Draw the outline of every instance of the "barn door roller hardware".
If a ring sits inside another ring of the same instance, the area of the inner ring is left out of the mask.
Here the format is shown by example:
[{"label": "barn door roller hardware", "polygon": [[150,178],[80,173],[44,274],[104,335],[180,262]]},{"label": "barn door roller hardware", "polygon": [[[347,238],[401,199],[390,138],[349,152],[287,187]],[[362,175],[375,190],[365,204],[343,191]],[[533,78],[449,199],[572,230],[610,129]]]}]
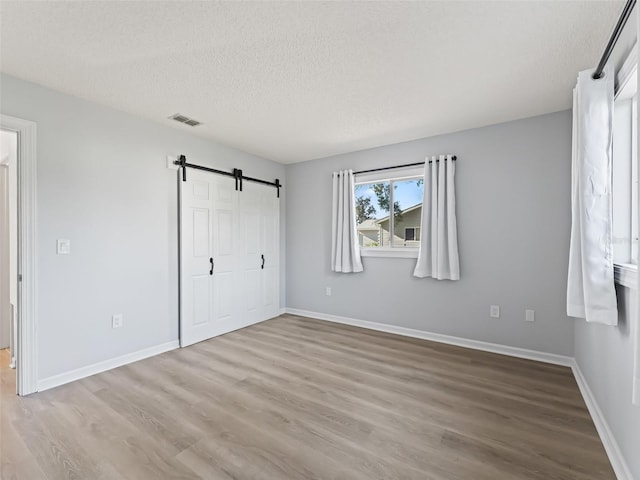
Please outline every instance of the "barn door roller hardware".
[{"label": "barn door roller hardware", "polygon": [[221,175],[233,177],[235,180],[235,189],[241,191],[243,190],[243,180],[249,181],[275,187],[277,191],[277,197],[280,198],[280,189],[282,186],[278,178],[273,182],[251,177],[245,176],[242,170],[234,168],[232,172],[228,172],[195,164],[187,163],[185,155],[180,155],[174,164],[179,166],[182,170],[182,180],[186,182],[186,169],[189,168],[205,171]]}]

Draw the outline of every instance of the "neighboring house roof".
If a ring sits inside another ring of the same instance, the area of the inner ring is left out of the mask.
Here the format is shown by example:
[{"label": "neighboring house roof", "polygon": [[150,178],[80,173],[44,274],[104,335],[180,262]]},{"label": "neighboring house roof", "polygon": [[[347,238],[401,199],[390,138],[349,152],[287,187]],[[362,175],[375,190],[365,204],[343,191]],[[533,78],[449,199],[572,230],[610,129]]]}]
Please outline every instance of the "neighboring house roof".
[{"label": "neighboring house roof", "polygon": [[[403,210],[401,210],[401,214],[409,213],[409,212],[423,208],[422,207],[422,203],[420,203],[413,206],[407,208]],[[379,224],[389,220],[389,215],[386,216],[375,221],[376,224]]]},{"label": "neighboring house roof", "polygon": [[374,231],[378,231],[379,229],[379,225],[377,224],[375,219],[368,219],[361,223],[362,224],[357,225],[357,230],[360,231],[367,231],[369,230]]}]

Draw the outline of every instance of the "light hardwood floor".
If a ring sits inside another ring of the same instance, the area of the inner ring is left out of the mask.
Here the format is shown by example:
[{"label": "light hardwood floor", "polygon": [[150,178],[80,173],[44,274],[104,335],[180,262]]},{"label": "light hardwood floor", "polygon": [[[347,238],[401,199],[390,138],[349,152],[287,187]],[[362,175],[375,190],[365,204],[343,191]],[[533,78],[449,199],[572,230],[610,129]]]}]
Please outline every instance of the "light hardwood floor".
[{"label": "light hardwood floor", "polygon": [[615,477],[569,368],[561,367],[286,315],[254,326],[24,398],[15,397],[14,373],[3,362],[0,368],[1,391],[0,448],[1,479],[328,479],[487,479],[611,479]]}]

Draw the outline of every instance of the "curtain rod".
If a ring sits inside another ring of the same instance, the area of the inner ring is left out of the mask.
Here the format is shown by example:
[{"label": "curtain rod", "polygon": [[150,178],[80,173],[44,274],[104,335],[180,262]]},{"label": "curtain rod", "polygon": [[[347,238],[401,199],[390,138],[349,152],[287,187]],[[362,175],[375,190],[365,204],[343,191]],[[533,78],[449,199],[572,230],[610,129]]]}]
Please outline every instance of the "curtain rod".
[{"label": "curtain rod", "polygon": [[[374,172],[407,167],[423,165],[427,162],[415,162],[417,163],[406,164],[387,167],[378,168],[359,171],[354,172],[354,175],[358,174]],[[457,158],[454,154],[454,156],[452,156],[452,160],[456,162]],[[431,159],[428,163],[432,163]],[[436,160],[437,163],[440,160]]]},{"label": "curtain rod", "polygon": [[628,0],[624,8],[618,21],[597,67],[592,77],[592,78],[596,80],[603,77],[603,71],[608,60],[617,42],[634,7],[636,3],[636,0]]}]

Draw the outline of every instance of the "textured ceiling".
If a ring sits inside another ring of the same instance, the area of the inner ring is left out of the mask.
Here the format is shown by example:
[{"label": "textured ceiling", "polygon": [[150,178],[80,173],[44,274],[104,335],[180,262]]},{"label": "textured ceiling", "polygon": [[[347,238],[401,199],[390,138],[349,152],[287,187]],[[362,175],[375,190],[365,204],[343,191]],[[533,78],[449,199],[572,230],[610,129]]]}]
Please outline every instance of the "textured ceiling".
[{"label": "textured ceiling", "polygon": [[[0,7],[0,71],[159,122],[283,163],[292,163],[570,108],[571,92],[578,71],[596,64],[622,8],[622,1],[314,2],[1,2]],[[195,129],[166,119],[178,111],[205,123]]]}]

